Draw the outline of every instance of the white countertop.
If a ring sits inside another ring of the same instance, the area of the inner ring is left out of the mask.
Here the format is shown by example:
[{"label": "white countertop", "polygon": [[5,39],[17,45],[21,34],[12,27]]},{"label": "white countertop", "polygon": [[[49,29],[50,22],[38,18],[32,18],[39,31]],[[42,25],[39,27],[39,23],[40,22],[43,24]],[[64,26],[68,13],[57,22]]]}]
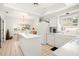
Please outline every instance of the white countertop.
[{"label": "white countertop", "polygon": [[61,32],[63,33],[55,33],[59,35],[64,35],[73,36],[78,37],[79,35],[79,34],[69,33],[65,33]]},{"label": "white countertop", "polygon": [[76,40],[72,40],[66,44],[55,51],[53,53],[54,55],[61,56],[79,56],[79,38],[74,39]]},{"label": "white countertop", "polygon": [[20,35],[26,38],[37,38],[41,36],[38,35],[29,34],[23,33],[17,33]]}]

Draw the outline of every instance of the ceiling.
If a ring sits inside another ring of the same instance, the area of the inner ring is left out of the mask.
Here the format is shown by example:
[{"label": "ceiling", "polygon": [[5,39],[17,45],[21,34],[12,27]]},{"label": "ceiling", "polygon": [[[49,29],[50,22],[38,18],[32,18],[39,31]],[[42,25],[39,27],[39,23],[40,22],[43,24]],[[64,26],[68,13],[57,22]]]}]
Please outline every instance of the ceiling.
[{"label": "ceiling", "polygon": [[74,3],[70,4],[71,3],[67,4],[69,3],[38,3],[38,5],[34,5],[33,3],[4,3],[5,8],[6,6],[5,12],[7,10],[11,11],[8,9],[7,8],[15,9],[13,10],[21,11],[25,13],[26,11],[26,13],[30,13],[41,16],[45,14],[50,11],[53,11],[54,12],[63,8],[68,7],[75,5]]}]

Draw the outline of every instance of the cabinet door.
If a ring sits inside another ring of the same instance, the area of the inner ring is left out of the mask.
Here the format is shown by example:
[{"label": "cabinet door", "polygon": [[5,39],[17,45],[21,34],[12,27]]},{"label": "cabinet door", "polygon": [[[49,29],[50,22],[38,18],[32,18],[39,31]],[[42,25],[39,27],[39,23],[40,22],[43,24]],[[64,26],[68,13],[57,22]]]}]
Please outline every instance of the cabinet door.
[{"label": "cabinet door", "polygon": [[47,43],[52,46],[54,46],[54,39],[53,35],[48,35]]},{"label": "cabinet door", "polygon": [[41,53],[41,44],[40,39],[41,41],[40,37],[28,38],[30,37],[27,38],[20,35],[19,38],[20,48],[21,46],[22,51],[25,56],[40,56],[41,55],[40,51]]},{"label": "cabinet door", "polygon": [[64,41],[65,43],[64,39],[65,41],[65,37],[62,35],[55,35],[55,45],[56,47],[60,47],[65,44]]},{"label": "cabinet door", "polygon": [[71,40],[75,38],[74,36],[62,35],[64,34],[60,35],[55,35],[55,45],[56,47],[60,47],[64,45],[70,41]]}]

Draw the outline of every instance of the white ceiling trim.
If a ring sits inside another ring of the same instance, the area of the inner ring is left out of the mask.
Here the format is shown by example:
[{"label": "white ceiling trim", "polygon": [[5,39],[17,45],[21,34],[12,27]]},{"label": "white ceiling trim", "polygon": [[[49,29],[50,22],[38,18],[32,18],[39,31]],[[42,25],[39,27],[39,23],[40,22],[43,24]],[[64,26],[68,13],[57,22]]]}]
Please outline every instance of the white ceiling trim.
[{"label": "white ceiling trim", "polygon": [[46,12],[43,16],[49,15],[50,14],[54,14],[63,10],[68,9],[76,5],[77,5],[79,4],[75,4],[71,5],[67,5],[66,7],[59,9],[55,11],[50,11]]},{"label": "white ceiling trim", "polygon": [[42,15],[34,12],[32,12],[30,10],[30,12],[26,10],[26,11],[22,9],[17,8],[13,6],[7,5],[9,4],[4,4],[5,7],[13,9],[13,10],[21,12],[27,14],[25,13],[30,14],[32,14],[39,17],[40,16]]},{"label": "white ceiling trim", "polygon": [[[26,14],[27,12],[27,14],[31,14],[36,16],[41,17],[51,14],[54,14],[61,11],[69,8],[77,4],[71,4],[65,3],[66,7],[65,5],[64,7],[57,10],[51,11],[49,10],[51,9],[48,10],[44,13],[43,14],[35,12],[34,10],[34,12],[30,10],[28,10],[28,11],[24,9],[18,8],[15,6],[13,6],[9,4],[4,4],[5,7],[13,9],[16,11],[18,11],[22,12]],[[28,8],[29,8],[29,7],[28,6]]]}]

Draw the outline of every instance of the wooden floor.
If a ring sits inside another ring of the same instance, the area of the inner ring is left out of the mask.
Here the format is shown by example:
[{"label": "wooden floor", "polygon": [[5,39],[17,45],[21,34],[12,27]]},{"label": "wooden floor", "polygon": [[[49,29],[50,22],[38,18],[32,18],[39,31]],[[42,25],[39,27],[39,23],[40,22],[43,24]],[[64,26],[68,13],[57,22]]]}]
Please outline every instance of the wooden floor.
[{"label": "wooden floor", "polygon": [[53,51],[49,50],[53,47],[47,45],[43,45],[42,44],[41,49],[42,56],[55,56],[53,55],[52,54]]},{"label": "wooden floor", "polygon": [[[11,39],[13,40],[7,40],[2,46],[2,48],[0,48],[0,56],[23,56],[22,52],[20,48],[17,40]],[[52,56],[52,51],[49,49],[53,48],[47,45],[42,45],[41,48],[41,52],[42,56]]]},{"label": "wooden floor", "polygon": [[7,40],[2,46],[2,48],[0,48],[0,55],[3,56],[21,56],[22,54],[20,48],[19,50],[18,42],[17,41],[12,39],[13,40]]}]

